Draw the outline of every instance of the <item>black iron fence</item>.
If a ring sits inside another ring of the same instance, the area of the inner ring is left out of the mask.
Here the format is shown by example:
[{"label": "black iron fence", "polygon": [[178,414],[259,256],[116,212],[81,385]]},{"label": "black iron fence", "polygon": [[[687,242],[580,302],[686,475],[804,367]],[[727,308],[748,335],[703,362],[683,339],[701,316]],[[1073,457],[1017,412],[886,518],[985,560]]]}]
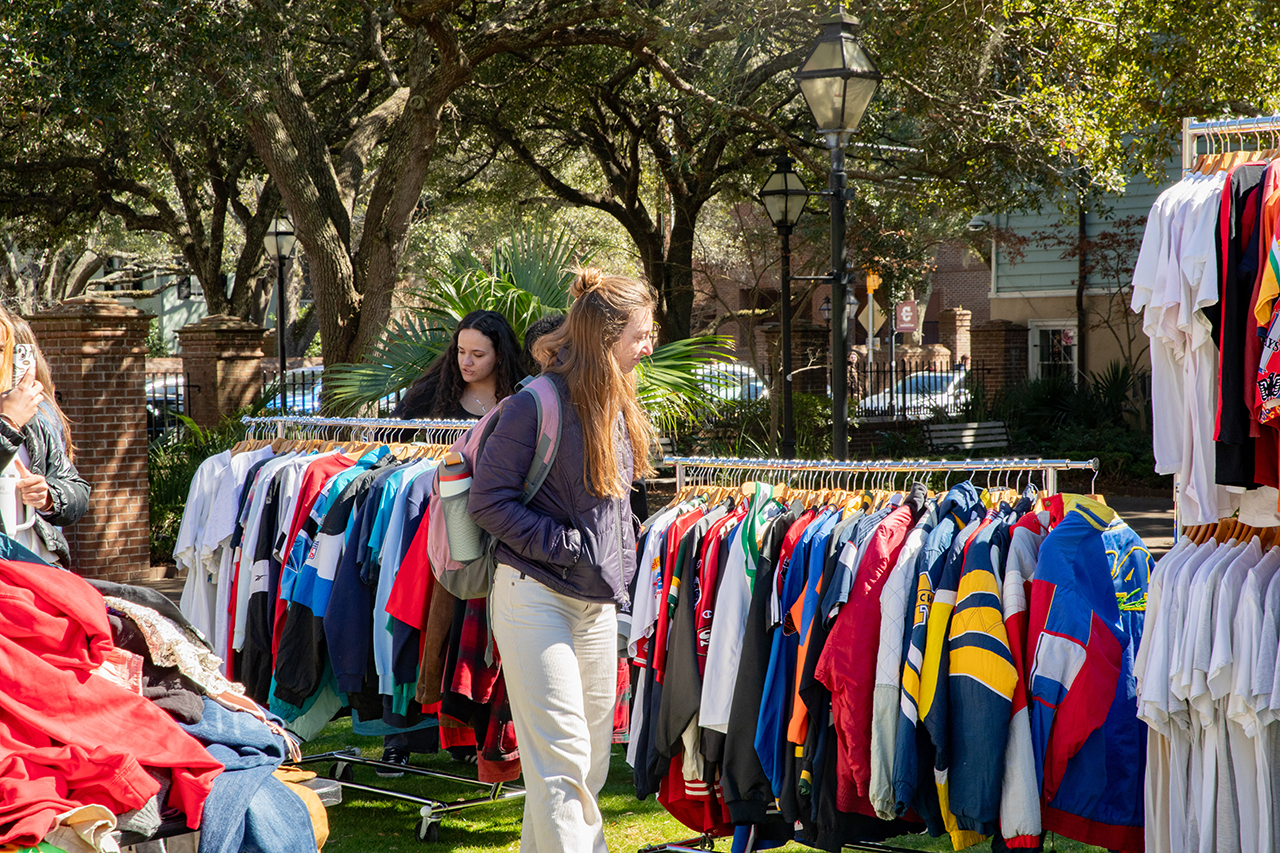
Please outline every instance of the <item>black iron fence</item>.
[{"label": "black iron fence", "polygon": [[278,370],[263,369],[264,408],[271,413],[294,415],[319,415],[321,411],[322,378],[323,368],[319,366],[290,369],[285,372],[282,380]]},{"label": "black iron fence", "polygon": [[180,429],[182,425],[180,415],[187,414],[191,392],[199,389],[190,387],[187,375],[181,372],[146,372],[145,377],[145,404],[147,419],[148,439],[153,440],[166,434],[171,430]]},{"label": "black iron fence", "polygon": [[[894,420],[919,421],[968,417],[978,409],[984,387],[989,390],[988,370],[982,363],[964,367],[918,360],[900,359],[893,363],[877,362],[868,367],[864,361],[856,361],[850,365],[848,379],[848,406],[851,419],[882,422]],[[804,369],[821,371],[826,393],[830,395],[830,376],[827,367],[812,367]],[[771,387],[773,377],[767,369],[761,373],[763,385]]]},{"label": "black iron fence", "polygon": [[849,407],[851,416],[864,420],[934,420],[961,417],[972,411],[986,383],[986,368],[979,364],[967,367],[908,360],[854,365],[850,372],[850,396]]},{"label": "black iron fence", "polygon": [[[264,369],[262,373],[264,396],[264,409],[272,413],[303,416],[317,416],[321,414],[321,400],[323,392],[323,367],[316,365],[287,370],[281,383],[278,370]],[[388,417],[405,392],[401,389],[378,399],[376,406],[376,417]]]}]

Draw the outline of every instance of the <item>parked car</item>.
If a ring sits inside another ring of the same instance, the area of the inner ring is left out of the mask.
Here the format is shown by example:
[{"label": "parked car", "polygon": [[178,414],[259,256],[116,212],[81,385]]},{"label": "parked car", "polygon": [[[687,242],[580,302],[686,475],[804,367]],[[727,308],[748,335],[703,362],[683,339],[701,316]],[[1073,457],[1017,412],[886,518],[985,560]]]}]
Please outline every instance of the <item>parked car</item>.
[{"label": "parked car", "polygon": [[[283,406],[281,400],[281,390],[273,379],[266,382],[266,390],[272,394],[265,402],[264,408],[272,414],[284,414],[294,416],[319,416],[321,412],[321,402],[323,391],[323,366],[309,366],[287,370],[283,390]],[[378,400],[377,409],[379,416],[388,416],[400,398],[393,392]]]},{"label": "parked car", "polygon": [[708,394],[726,402],[750,401],[768,397],[768,388],[752,366],[739,362],[716,362],[695,369],[699,384]]},{"label": "parked car", "polygon": [[278,379],[267,379],[265,391],[272,393],[264,402],[264,408],[273,414],[299,415],[314,416],[320,413],[323,366],[312,366],[291,369],[285,372],[282,390]]},{"label": "parked car", "polygon": [[957,415],[970,399],[968,372],[963,369],[918,372],[910,374],[899,381],[896,386],[861,400],[855,409],[859,417],[870,417],[894,415],[911,420],[925,420],[938,414]]},{"label": "parked car", "polygon": [[145,384],[145,406],[147,421],[148,439],[155,439],[179,423],[178,414],[185,412],[185,396],[186,386],[184,373],[154,373],[146,375]]}]

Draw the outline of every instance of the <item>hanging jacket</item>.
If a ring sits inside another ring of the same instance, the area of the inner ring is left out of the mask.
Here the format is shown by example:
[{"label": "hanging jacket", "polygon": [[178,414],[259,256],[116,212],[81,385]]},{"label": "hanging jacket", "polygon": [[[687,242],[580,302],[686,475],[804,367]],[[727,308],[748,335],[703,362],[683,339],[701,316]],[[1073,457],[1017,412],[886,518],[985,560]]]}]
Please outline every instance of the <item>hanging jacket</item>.
[{"label": "hanging jacket", "polygon": [[735,824],[764,823],[769,807],[775,802],[771,786],[754,745],[755,725],[765,697],[764,678],[771,646],[769,622],[769,604],[777,570],[786,564],[812,514],[807,511],[797,519],[796,510],[788,510],[766,526],[742,644],[738,677],[734,685],[729,725],[724,749],[723,784],[725,800]]},{"label": "hanging jacket", "polygon": [[1013,514],[1007,511],[978,531],[966,552],[949,633],[949,716],[947,721],[951,753],[949,759],[950,805],[960,827],[988,835],[995,834],[999,815],[1010,709],[1018,682],[1017,673],[1003,619],[1000,583],[1002,556]]},{"label": "hanging jacket", "polygon": [[1064,516],[1042,543],[1030,598],[1028,640],[1031,734],[1042,798],[1044,828],[1083,842],[1121,850],[1142,850],[1144,736],[1136,717],[1136,684],[1133,672],[1133,639],[1124,630],[1103,536],[1116,513],[1108,507],[1077,495],[1064,500]]},{"label": "hanging jacket", "polygon": [[857,567],[848,601],[839,612],[817,663],[816,676],[832,692],[832,715],[838,747],[837,764],[838,803],[842,811],[851,811],[855,797],[865,800],[869,792],[872,705],[876,663],[880,638],[880,594],[889,573],[894,567],[907,536],[924,507],[925,489],[921,487],[875,529],[861,562]]},{"label": "hanging jacket", "polygon": [[947,554],[929,611],[925,648],[920,677],[920,710],[919,742],[924,745],[921,758],[926,750],[933,755],[932,775],[937,799],[918,800],[922,814],[933,833],[944,832],[949,835],[956,851],[982,841],[983,834],[962,828],[951,807],[949,774],[952,752],[949,724],[951,706],[949,670],[949,631],[958,595],[961,570],[969,546],[980,529],[993,523],[994,515],[989,513],[972,521],[957,533]]},{"label": "hanging jacket", "polygon": [[901,708],[895,739],[893,778],[896,814],[901,816],[914,807],[925,820],[932,834],[939,835],[944,831],[935,786],[932,782],[934,755],[933,745],[919,721],[930,705],[922,703],[922,674],[928,635],[929,614],[951,545],[960,529],[982,514],[983,508],[978,491],[971,482],[965,481],[952,488],[938,505],[936,526],[929,533],[917,563],[910,631],[906,643],[902,682]]},{"label": "hanging jacket", "polygon": [[1027,513],[1013,528],[1002,588],[1003,618],[1017,680],[1010,708],[1009,734],[1005,754],[1004,778],[1001,794],[1000,815],[1001,833],[1006,845],[1012,848],[1039,848],[1042,828],[1035,763],[1031,740],[1027,697],[1026,662],[1027,610],[1028,591],[1038,558],[1040,544],[1048,532],[1035,513]]}]

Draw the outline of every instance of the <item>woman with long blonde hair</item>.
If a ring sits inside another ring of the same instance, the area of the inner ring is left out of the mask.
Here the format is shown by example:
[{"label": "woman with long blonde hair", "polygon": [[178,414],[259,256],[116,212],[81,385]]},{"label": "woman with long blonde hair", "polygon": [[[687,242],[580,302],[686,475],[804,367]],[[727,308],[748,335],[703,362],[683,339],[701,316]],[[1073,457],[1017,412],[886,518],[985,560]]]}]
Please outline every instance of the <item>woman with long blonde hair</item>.
[{"label": "woman with long blonde hair", "polygon": [[526,789],[522,848],[539,852],[606,850],[597,796],[607,776],[616,690],[616,607],[629,605],[627,586],[635,570],[637,522],[629,507],[632,477],[651,474],[648,456],[653,431],[635,396],[633,370],[652,350],[653,298],[648,286],[629,278],[584,268],[570,287],[574,300],[563,326],[538,341],[533,353],[560,394],[561,439],[544,483],[526,507],[520,501],[539,432],[535,399],[529,394],[516,394],[507,403],[475,466],[469,502],[470,513],[497,541],[497,570],[490,599],[492,629],[510,698]]}]

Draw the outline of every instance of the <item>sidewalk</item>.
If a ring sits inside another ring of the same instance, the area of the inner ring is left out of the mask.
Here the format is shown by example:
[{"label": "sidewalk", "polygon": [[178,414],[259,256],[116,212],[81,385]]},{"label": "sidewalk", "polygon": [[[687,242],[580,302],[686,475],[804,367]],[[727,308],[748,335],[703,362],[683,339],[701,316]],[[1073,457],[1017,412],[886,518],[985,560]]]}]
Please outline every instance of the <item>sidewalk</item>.
[{"label": "sidewalk", "polygon": [[1172,547],[1175,541],[1174,518],[1174,504],[1172,498],[1155,498],[1108,496],[1106,500],[1108,505],[1117,511],[1124,520],[1142,539],[1156,560]]}]

